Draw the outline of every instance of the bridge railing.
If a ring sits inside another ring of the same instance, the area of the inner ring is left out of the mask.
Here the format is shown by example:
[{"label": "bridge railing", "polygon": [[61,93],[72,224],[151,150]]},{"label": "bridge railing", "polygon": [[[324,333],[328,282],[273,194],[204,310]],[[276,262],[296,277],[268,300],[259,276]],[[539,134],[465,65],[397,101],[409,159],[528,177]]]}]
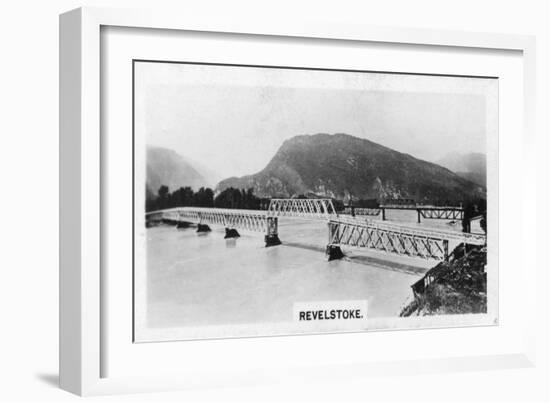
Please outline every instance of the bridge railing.
[{"label": "bridge railing", "polygon": [[458,206],[440,206],[424,204],[394,204],[388,203],[386,204],[380,204],[378,208],[393,209],[411,209],[415,210],[419,209],[424,210],[458,210],[462,211],[464,207]]},{"label": "bridge railing", "polygon": [[265,212],[251,210],[209,209],[204,209],[182,208],[178,213],[179,219],[183,221],[189,221],[204,224],[216,224],[221,225],[227,228],[237,228],[250,231],[263,232],[267,232],[267,223],[266,225],[267,216]]},{"label": "bridge railing", "polygon": [[172,213],[184,210],[191,211],[203,212],[214,211],[221,213],[233,214],[244,213],[253,213],[266,215],[266,210],[239,209],[220,208],[202,207],[175,207],[166,209],[153,211],[145,213],[146,216],[153,215],[161,213]]},{"label": "bridge railing", "polygon": [[[183,222],[189,222],[199,224],[215,224],[223,226],[227,228],[237,228],[251,231],[262,232],[266,232],[267,228],[266,219],[267,221],[267,215],[265,211],[257,210],[229,209],[190,207],[171,208],[163,211],[164,217],[172,221]],[[152,212],[149,214],[158,214],[158,212]]]},{"label": "bridge railing", "polygon": [[385,222],[369,220],[365,220],[364,223],[371,227],[382,229],[413,235],[429,237],[436,237],[444,239],[456,241],[462,243],[466,243],[478,245],[484,245],[486,242],[486,236],[481,234],[474,234],[431,228],[420,228],[420,227],[402,224],[394,224]]}]

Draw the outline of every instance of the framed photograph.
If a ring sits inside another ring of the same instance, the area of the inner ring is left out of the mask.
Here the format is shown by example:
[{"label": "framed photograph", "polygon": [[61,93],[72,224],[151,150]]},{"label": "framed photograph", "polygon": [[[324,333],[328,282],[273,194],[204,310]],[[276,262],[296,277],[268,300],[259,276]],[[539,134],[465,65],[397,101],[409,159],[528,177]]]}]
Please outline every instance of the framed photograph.
[{"label": "framed photograph", "polygon": [[97,9],[72,10],[60,17],[60,200],[61,204],[60,323],[60,381],[63,388],[78,394],[102,394],[225,385],[242,385],[298,378],[320,379],[373,373],[514,367],[532,365],[534,325],[527,317],[532,310],[535,266],[521,239],[531,224],[516,207],[527,192],[517,193],[534,167],[517,159],[518,151],[528,152],[533,119],[534,39],[528,36],[348,26],[315,22],[296,26],[266,21],[206,21],[160,13]]}]

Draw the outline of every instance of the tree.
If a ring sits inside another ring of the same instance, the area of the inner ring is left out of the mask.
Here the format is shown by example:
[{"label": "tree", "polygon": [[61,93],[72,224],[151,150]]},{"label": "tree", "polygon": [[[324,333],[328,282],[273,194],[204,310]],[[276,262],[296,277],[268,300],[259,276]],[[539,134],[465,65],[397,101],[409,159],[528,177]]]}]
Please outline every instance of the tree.
[{"label": "tree", "polygon": [[180,207],[189,206],[193,205],[194,193],[191,187],[180,187],[177,191],[173,192],[170,197],[170,207]]},{"label": "tree", "polygon": [[194,194],[193,200],[193,204],[194,206],[203,207],[213,207],[214,203],[214,195],[213,191],[209,188],[207,188],[201,187],[198,192]]},{"label": "tree", "polygon": [[158,191],[158,196],[161,198],[166,198],[169,193],[169,187],[165,185],[161,185]]},{"label": "tree", "polygon": [[241,189],[236,189],[231,187],[224,190],[214,198],[214,206],[220,208],[243,209],[260,209],[262,200],[253,194],[253,189],[251,188],[247,190]]},{"label": "tree", "polygon": [[159,188],[158,192],[158,196],[157,203],[158,209],[164,209],[169,207],[169,187],[164,185],[163,185]]}]

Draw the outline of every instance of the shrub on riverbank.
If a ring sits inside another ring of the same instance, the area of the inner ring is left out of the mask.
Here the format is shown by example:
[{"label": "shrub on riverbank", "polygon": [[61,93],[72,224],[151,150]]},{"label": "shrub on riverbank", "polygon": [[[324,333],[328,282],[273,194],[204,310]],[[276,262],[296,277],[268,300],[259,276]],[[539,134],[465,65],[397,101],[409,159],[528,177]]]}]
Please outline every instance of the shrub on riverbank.
[{"label": "shrub on riverbank", "polygon": [[486,263],[486,247],[471,245],[459,245],[452,253],[448,262],[442,262],[427,272],[421,280],[413,285],[414,300],[401,311],[400,316],[417,316],[474,313],[485,313],[487,309],[487,288],[485,267]]}]

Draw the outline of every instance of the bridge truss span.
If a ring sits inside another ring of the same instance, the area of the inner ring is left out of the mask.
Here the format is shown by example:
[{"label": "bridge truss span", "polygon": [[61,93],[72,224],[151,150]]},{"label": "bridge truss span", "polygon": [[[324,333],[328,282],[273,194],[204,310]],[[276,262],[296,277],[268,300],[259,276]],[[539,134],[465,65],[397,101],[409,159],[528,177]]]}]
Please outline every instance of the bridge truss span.
[{"label": "bridge truss span", "polygon": [[[450,240],[456,243],[464,243],[476,245],[484,245],[486,242],[486,236],[481,234],[476,234],[459,232],[433,228],[428,228],[402,224],[397,224],[371,220],[367,220],[364,221],[368,226],[391,231],[426,237],[432,237]],[[352,223],[357,221],[355,219]]]},{"label": "bridge truss span", "polygon": [[266,246],[273,246],[281,244],[278,234],[278,218],[268,216],[266,211],[254,210],[220,209],[216,208],[182,207],[152,212],[147,214],[145,219],[157,220],[159,213],[165,223],[175,224],[184,228],[190,223],[197,224],[197,232],[206,232],[210,231],[209,225],[215,225],[224,226],[226,231],[226,238],[234,238],[240,236],[236,229],[263,233]]},{"label": "bridge truss span", "polygon": [[265,212],[254,210],[237,210],[227,209],[205,208],[184,208],[177,209],[178,221],[192,222],[199,224],[215,224],[223,226],[227,228],[242,229],[257,232],[267,232],[267,217]]},{"label": "bridge truss span", "polygon": [[354,208],[346,207],[344,210],[344,214],[347,214],[352,215],[350,214],[369,216],[379,216],[382,210],[379,208]]},{"label": "bridge truss span", "polygon": [[328,224],[329,228],[329,244],[327,251],[333,246],[348,246],[373,249],[389,253],[414,257],[419,257],[427,259],[446,260],[449,253],[449,241],[444,238],[422,234],[409,233],[392,229],[367,224],[369,223],[349,220],[344,221],[340,220],[330,220]]},{"label": "bridge truss span", "polygon": [[463,209],[456,208],[419,208],[418,211],[421,216],[426,219],[435,219],[456,220],[462,220],[464,216],[464,212]]},{"label": "bridge truss span", "polygon": [[297,217],[323,219],[330,219],[328,218],[338,215],[331,199],[271,199],[268,209],[268,216],[277,217],[285,216],[292,217]]}]

